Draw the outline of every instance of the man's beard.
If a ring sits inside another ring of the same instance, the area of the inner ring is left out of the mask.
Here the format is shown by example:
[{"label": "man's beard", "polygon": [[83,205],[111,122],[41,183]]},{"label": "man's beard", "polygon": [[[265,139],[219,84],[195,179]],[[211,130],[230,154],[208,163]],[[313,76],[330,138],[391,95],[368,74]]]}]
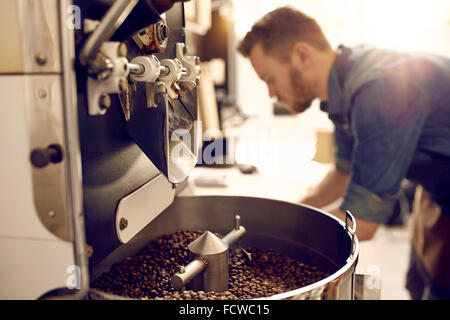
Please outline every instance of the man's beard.
[{"label": "man's beard", "polygon": [[308,109],[311,106],[312,102],[315,98],[311,84],[306,81],[300,72],[298,72],[293,68],[291,68],[290,73],[290,78],[291,82],[292,92],[298,95],[297,99],[290,105],[292,111],[297,113],[301,113]]}]

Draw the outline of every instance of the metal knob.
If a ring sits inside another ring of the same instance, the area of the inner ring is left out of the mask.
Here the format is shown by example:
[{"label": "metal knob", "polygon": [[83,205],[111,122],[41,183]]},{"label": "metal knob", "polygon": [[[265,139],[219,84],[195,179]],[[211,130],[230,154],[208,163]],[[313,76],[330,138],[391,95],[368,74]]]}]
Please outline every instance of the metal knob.
[{"label": "metal knob", "polygon": [[62,161],[63,156],[61,147],[55,144],[45,148],[37,148],[32,151],[30,155],[30,159],[33,166],[37,168],[41,168],[45,167],[50,163],[58,163]]},{"label": "metal knob", "polygon": [[139,56],[134,58],[128,65],[130,69],[131,75],[130,73],[130,78],[135,81],[144,82],[153,82],[157,80],[160,75],[161,68],[160,67],[160,62],[154,54],[149,56]]},{"label": "metal knob", "polygon": [[159,80],[165,83],[167,90],[168,96],[173,100],[178,98],[178,92],[179,88],[177,84],[184,71],[183,65],[181,63],[177,58],[172,59],[164,59],[160,61],[162,68],[160,73]]},{"label": "metal knob", "polygon": [[184,71],[180,80],[183,81],[190,81],[198,83],[200,76],[201,71],[199,57],[197,56],[187,56],[186,53],[187,49],[184,43],[176,43],[176,56],[181,62],[185,70]]}]

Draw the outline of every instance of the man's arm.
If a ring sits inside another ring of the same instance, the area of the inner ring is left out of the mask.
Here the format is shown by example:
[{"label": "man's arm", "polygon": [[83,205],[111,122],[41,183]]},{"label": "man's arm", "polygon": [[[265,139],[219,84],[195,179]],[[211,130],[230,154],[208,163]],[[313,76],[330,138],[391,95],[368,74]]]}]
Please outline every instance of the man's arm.
[{"label": "man's arm", "polygon": [[[312,206],[318,208],[324,207],[332,203],[346,194],[350,179],[349,175],[340,171],[335,167],[330,170],[322,181],[311,189],[305,197],[300,200],[300,203]],[[373,237],[380,224],[360,219],[355,217],[357,226],[356,231],[356,235],[360,241],[369,240]],[[345,214],[341,209],[336,209],[328,212],[345,222]]]},{"label": "man's arm", "polygon": [[317,185],[312,187],[307,193],[299,202],[303,204],[309,205],[317,208],[321,208],[326,206],[332,203],[345,195],[350,180],[350,176],[334,167],[334,168],[330,170],[321,182]]}]

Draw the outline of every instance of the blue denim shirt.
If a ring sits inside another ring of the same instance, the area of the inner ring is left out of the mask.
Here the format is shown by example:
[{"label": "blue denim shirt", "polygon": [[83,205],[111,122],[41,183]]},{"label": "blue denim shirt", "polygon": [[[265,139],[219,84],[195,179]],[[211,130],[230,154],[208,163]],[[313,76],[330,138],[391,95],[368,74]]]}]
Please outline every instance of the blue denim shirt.
[{"label": "blue denim shirt", "polygon": [[362,46],[351,48],[340,46],[338,50],[338,58],[331,71],[328,83],[328,101],[321,104],[322,110],[326,111],[335,126],[336,166],[339,170],[351,175],[351,181],[340,210],[348,210],[358,217],[367,220],[384,224],[392,216],[397,194],[413,159],[426,159],[438,155],[450,160],[450,60],[439,56],[403,54]]}]

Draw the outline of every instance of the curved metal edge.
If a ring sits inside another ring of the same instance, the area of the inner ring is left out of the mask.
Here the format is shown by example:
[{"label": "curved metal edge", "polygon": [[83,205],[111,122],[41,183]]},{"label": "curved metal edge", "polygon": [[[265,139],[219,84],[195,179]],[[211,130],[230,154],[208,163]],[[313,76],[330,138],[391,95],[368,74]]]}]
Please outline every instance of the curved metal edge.
[{"label": "curved metal edge", "polygon": [[351,212],[347,210],[346,212],[345,225],[345,230],[348,231],[348,219],[350,218],[351,222],[352,220],[352,224],[353,228],[349,231],[353,234],[357,233],[356,232],[356,222],[355,218],[351,213]]},{"label": "curved metal edge", "polygon": [[[353,216],[349,210],[346,211],[345,222],[345,230],[346,232],[350,232],[351,236],[352,243],[351,245],[351,249],[352,255],[354,252],[354,245],[353,243],[356,236],[356,230],[357,226],[355,217]],[[348,228],[348,221],[349,217],[352,222],[352,225],[353,227],[350,231]]]},{"label": "curved metal edge", "polygon": [[[326,285],[334,281],[336,281],[343,276],[353,268],[354,269],[350,272],[354,274],[359,255],[359,241],[356,235],[356,221],[353,215],[348,210],[346,213],[346,221],[344,222],[340,219],[324,211],[310,206],[303,205],[301,206],[307,207],[315,211],[326,215],[340,223],[350,238],[351,242],[351,253],[344,266],[330,276],[310,285],[297,289],[265,298],[270,300],[273,299],[281,300],[286,299],[297,299],[309,292],[319,291],[319,293],[324,290],[319,290],[322,286],[325,290]],[[347,221],[348,217],[352,220],[353,228],[349,230]]]},{"label": "curved metal edge", "polygon": [[[341,277],[346,273],[350,271],[353,266],[356,268],[357,259],[359,254],[359,243],[355,237],[356,242],[353,243],[355,248],[354,253],[350,256],[345,265],[336,272],[330,276],[312,284],[301,288],[268,297],[263,299],[272,300],[283,300],[290,299],[288,300],[296,299],[302,296],[307,294],[305,293],[316,291],[322,287],[325,288],[327,284],[337,280]],[[352,270],[351,273],[355,273],[355,270]],[[322,290],[318,290],[321,292]]]}]

